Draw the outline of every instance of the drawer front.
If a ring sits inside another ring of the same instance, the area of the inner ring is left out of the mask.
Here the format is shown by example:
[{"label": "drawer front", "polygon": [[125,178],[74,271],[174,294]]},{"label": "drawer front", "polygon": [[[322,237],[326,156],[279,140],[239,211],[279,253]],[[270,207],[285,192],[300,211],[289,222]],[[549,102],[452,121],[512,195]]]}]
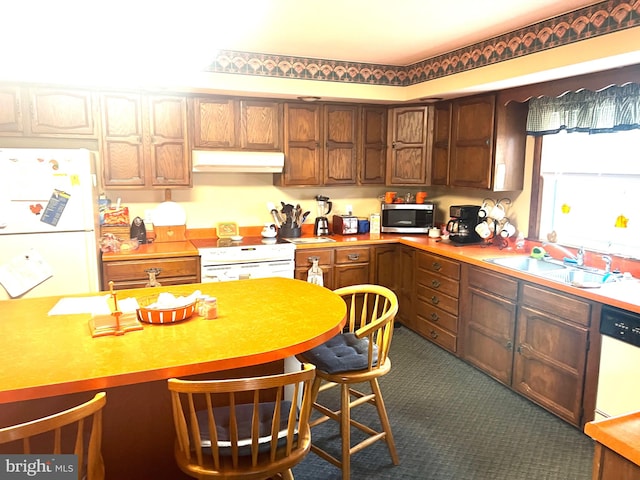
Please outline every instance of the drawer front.
[{"label": "drawer front", "polygon": [[151,268],[157,268],[161,270],[156,279],[162,284],[163,278],[184,277],[198,277],[200,268],[199,257],[182,257],[178,258],[125,261],[103,262],[103,270],[105,282],[112,280],[115,282],[130,280],[147,280],[149,275],[144,271]]},{"label": "drawer front", "polygon": [[366,247],[348,247],[346,248],[337,248],[335,251],[335,264],[361,263],[365,263],[369,262],[370,258],[370,248]]},{"label": "drawer front", "polygon": [[468,276],[469,286],[498,295],[511,300],[517,299],[518,285],[518,281],[512,278],[492,272],[486,269],[471,267],[468,270]]},{"label": "drawer front", "polygon": [[332,265],[333,261],[333,249],[304,249],[295,252],[295,267],[305,267],[309,268],[312,264],[312,257],[319,257],[319,265]]},{"label": "drawer front", "polygon": [[418,269],[435,272],[445,276],[459,280],[460,278],[460,264],[452,260],[436,255],[423,252],[418,253]]},{"label": "drawer front", "polygon": [[419,284],[417,286],[417,294],[418,300],[422,300],[425,302],[452,314],[452,315],[458,316],[458,299],[445,294],[436,290],[431,289]]},{"label": "drawer front", "polygon": [[[193,284],[196,283],[200,283],[200,279],[195,276],[191,276],[191,277],[163,278],[161,284],[162,286],[183,285]],[[114,289],[117,290],[129,289],[138,288],[145,288],[148,282],[148,278],[143,280],[136,280],[114,281]],[[108,285],[107,285],[105,289],[108,289]]]},{"label": "drawer front", "polygon": [[588,302],[528,284],[523,284],[522,289],[521,301],[523,305],[528,305],[534,310],[543,311],[573,322],[580,325],[589,326],[590,322],[591,306]]},{"label": "drawer front", "polygon": [[416,282],[420,285],[430,288],[436,291],[441,292],[456,298],[459,298],[459,282],[457,280],[424,270],[418,270],[416,276]]},{"label": "drawer front", "polygon": [[430,322],[455,334],[458,332],[458,317],[421,299],[418,299],[416,311],[416,315],[420,320]]},{"label": "drawer front", "polygon": [[433,342],[445,349],[453,353],[457,353],[457,337],[451,333],[430,322],[418,319],[416,323],[416,331]]}]

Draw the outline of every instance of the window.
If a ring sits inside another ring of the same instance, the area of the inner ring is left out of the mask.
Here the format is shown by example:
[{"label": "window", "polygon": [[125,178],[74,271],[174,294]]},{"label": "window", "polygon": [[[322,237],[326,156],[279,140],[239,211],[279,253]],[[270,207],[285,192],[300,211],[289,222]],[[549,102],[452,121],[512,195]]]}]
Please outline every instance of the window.
[{"label": "window", "polygon": [[557,233],[557,243],[575,247],[584,246],[586,249],[640,258],[640,130],[633,130],[596,134],[563,132],[542,137],[540,173],[542,180],[540,187],[541,196],[539,234],[543,241],[551,231]]}]

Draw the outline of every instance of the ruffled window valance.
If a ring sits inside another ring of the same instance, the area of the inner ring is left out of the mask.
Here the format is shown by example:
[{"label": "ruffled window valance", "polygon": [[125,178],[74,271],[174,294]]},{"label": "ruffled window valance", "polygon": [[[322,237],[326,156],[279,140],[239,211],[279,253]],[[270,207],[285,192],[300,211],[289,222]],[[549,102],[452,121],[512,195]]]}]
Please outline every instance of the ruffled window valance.
[{"label": "ruffled window valance", "polygon": [[622,86],[613,86],[598,92],[585,90],[567,93],[559,97],[542,97],[530,99],[527,123],[527,134],[537,136],[555,134],[562,130],[574,132],[604,133],[634,129],[640,129],[640,84],[633,83]]}]

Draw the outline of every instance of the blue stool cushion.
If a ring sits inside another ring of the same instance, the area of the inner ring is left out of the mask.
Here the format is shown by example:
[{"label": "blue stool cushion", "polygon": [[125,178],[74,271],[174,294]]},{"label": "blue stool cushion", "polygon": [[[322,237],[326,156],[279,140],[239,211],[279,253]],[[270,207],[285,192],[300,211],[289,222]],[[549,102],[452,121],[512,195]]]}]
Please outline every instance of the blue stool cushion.
[{"label": "blue stool cushion", "polygon": [[[368,348],[369,342],[368,338],[359,339],[351,332],[341,334],[337,335],[328,341],[306,352],[301,355],[306,361],[315,365],[319,369],[330,374],[351,371],[362,370],[368,368]],[[373,364],[377,364],[377,346],[374,344],[373,353]]]},{"label": "blue stool cushion", "polygon": [[[253,408],[253,404],[241,404],[236,406],[236,417],[239,439],[238,443],[240,456],[250,455]],[[214,415],[216,419],[216,427],[218,438],[218,445],[222,456],[231,455],[230,428],[230,409],[226,407],[214,407]],[[258,443],[260,444],[259,452],[270,450],[272,418],[275,407],[275,402],[264,402],[259,404],[259,436]],[[211,438],[209,431],[207,411],[203,410],[196,412],[200,433],[201,446],[208,452],[207,447],[211,447]],[[285,400],[281,401],[280,427],[278,434],[278,446],[284,445],[281,440],[286,443],[285,437],[287,433],[288,418],[292,405],[290,401]]]}]

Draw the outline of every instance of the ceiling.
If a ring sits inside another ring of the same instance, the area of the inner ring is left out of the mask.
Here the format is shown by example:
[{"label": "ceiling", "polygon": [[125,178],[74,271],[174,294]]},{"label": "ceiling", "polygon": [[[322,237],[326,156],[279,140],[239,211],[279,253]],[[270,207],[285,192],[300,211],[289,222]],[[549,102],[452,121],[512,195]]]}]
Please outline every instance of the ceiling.
[{"label": "ceiling", "polygon": [[599,2],[592,0],[492,0],[488,1],[468,0],[445,1],[439,0],[266,0],[259,2],[248,0],[237,0],[224,7],[226,18],[244,18],[239,22],[232,22],[224,35],[216,35],[218,48],[240,51],[380,64],[407,65],[530,25]]},{"label": "ceiling", "polygon": [[[46,81],[66,84],[127,86],[149,82],[161,88],[180,87],[233,93],[236,86],[244,80],[235,76],[220,88],[190,80],[189,74],[203,77],[203,71],[215,58],[219,49],[263,54],[400,66],[406,66],[600,2],[592,0],[220,0],[37,0],[20,0],[3,9],[3,27],[0,31],[0,44],[12,46],[0,51],[0,80]],[[563,71],[553,71],[542,76],[514,78],[507,84],[488,84],[482,88],[496,89],[568,76]],[[321,86],[315,83],[313,87],[299,86],[268,91],[270,95],[332,95],[319,92]],[[572,75],[611,68],[618,65],[588,64],[582,72],[572,66]],[[180,80],[169,79],[178,71]],[[247,87],[240,92],[252,93],[252,87]]]}]

